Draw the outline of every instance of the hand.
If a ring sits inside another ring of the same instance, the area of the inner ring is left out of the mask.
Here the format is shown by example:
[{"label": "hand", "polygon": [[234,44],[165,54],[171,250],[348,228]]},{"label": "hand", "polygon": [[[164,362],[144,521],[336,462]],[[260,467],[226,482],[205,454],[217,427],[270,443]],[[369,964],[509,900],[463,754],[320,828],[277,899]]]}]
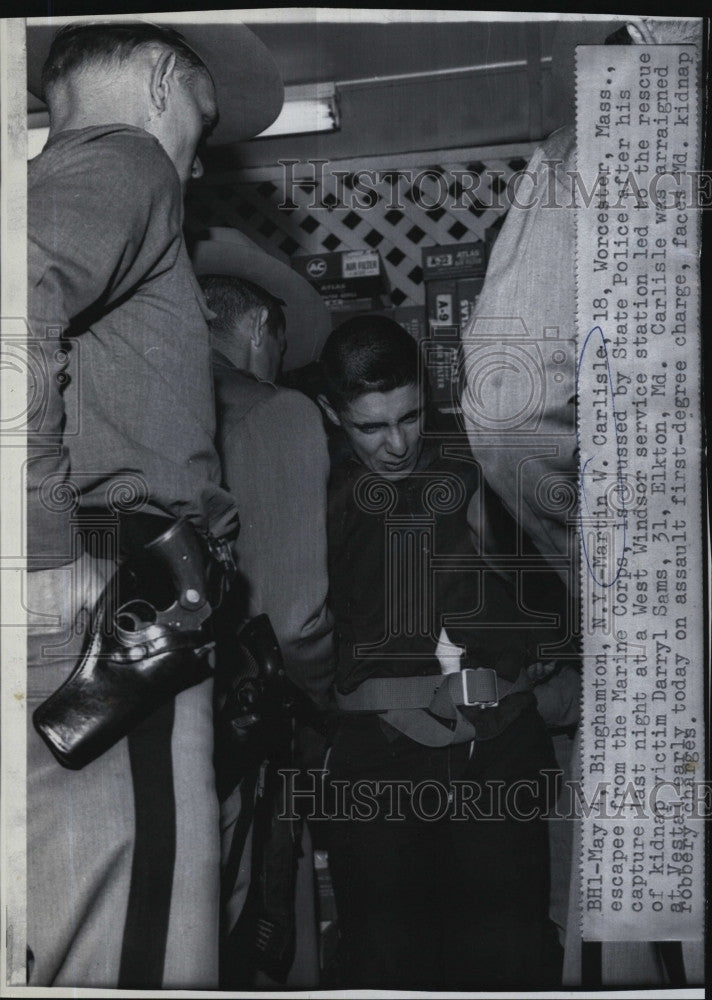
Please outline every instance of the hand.
[{"label": "hand", "polygon": [[633,43],[638,45],[667,44],[700,44],[702,36],[700,24],[690,20],[680,20],[636,17],[625,23]]},{"label": "hand", "polygon": [[27,578],[27,609],[28,627],[34,631],[62,631],[74,625],[83,628],[116,567],[112,561],[97,558],[84,551],[81,556],[73,562],[55,568],[30,571]]},{"label": "hand", "polygon": [[553,674],[557,667],[557,661],[550,661],[546,663],[537,662],[527,667],[527,673],[530,680],[534,683],[540,683],[545,680]]},{"label": "hand", "polygon": [[439,662],[443,674],[446,674],[459,671],[463,648],[454,644],[450,641],[445,628],[441,628],[441,630],[435,651],[435,655]]}]

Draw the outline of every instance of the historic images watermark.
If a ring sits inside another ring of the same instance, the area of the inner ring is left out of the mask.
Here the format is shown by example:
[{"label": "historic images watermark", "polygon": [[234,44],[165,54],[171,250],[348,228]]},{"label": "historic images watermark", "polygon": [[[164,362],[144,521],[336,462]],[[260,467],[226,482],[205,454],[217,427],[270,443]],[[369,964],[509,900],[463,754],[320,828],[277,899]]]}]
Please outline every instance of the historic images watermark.
[{"label": "historic images watermark", "polygon": [[[468,779],[452,779],[446,783],[432,778],[416,781],[405,779],[331,779],[328,769],[287,769],[279,769],[281,788],[280,819],[296,819],[300,815],[314,821],[371,821],[402,822],[410,818],[423,822],[483,820],[528,822],[536,819],[559,820],[591,819],[596,822],[647,821],[662,823],[667,820],[708,819],[712,816],[712,782],[700,781],[682,786],[679,782],[664,780],[643,789],[632,780],[601,780],[590,790],[579,780],[563,780],[563,771],[544,768],[537,779],[475,781]],[[668,860],[683,863],[687,837],[698,838],[699,829],[688,829],[678,845],[681,857]],[[602,827],[601,837],[608,836],[610,827]],[[561,795],[564,784],[570,794]]]},{"label": "historic images watermark", "polygon": [[508,177],[504,170],[488,167],[479,172],[453,168],[393,169],[377,170],[362,168],[355,171],[332,168],[328,159],[281,159],[283,200],[276,207],[289,212],[299,207],[294,198],[297,189],[311,192],[311,201],[302,207],[312,211],[367,211],[374,208],[386,191],[385,209],[403,211],[406,207],[404,190],[409,190],[408,198],[422,211],[444,210],[459,211],[517,208],[570,209],[588,208],[614,180],[618,195],[608,204],[611,211],[655,207],[661,211],[707,209],[712,208],[712,172],[688,169],[682,159],[670,167],[656,162],[656,152],[648,140],[631,149],[625,162],[618,162],[614,178],[608,165],[601,164],[594,170],[570,170],[562,158],[544,159],[538,173],[522,167]]}]

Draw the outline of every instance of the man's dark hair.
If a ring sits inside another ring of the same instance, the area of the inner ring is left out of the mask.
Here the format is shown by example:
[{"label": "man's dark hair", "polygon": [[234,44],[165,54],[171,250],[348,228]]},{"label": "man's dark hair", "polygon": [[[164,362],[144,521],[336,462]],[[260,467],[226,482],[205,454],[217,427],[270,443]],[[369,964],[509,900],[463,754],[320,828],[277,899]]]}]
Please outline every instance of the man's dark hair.
[{"label": "man's dark hair", "polygon": [[100,65],[106,68],[122,65],[138,49],[149,44],[160,43],[175,52],[178,67],[189,81],[198,72],[210,75],[208,68],[200,58],[188,45],[180,33],[168,27],[138,22],[103,24],[69,24],[59,30],[54,39],[42,71],[42,97],[46,101],[53,85],[70,73],[91,65]]},{"label": "man's dark hair", "polygon": [[418,343],[393,319],[376,315],[360,315],[346,321],[336,328],[328,338],[321,353],[320,364],[324,380],[325,395],[336,411],[340,412],[357,397],[372,392],[386,392],[408,385],[418,385],[427,394],[427,381],[423,368],[419,363]]},{"label": "man's dark hair", "polygon": [[254,283],[228,275],[201,275],[198,279],[209,307],[217,316],[209,322],[210,330],[219,337],[230,337],[236,325],[245,313],[252,309],[265,307],[268,312],[268,325],[270,333],[274,336],[285,327],[284,302]]}]

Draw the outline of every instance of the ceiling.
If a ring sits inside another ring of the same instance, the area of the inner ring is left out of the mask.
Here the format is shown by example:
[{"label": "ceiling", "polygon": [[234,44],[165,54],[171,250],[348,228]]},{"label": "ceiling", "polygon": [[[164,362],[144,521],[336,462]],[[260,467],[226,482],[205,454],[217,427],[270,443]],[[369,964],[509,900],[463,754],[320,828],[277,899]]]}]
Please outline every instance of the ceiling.
[{"label": "ceiling", "polygon": [[478,22],[447,22],[371,24],[328,23],[313,22],[306,24],[255,24],[251,26],[273,54],[287,84],[318,80],[340,81],[393,75],[440,71],[452,68],[526,58],[529,45],[542,43],[549,55],[554,26],[551,22],[540,25],[525,23]]},{"label": "ceiling", "polygon": [[[338,133],[254,140],[237,146],[223,143],[207,162],[210,169],[228,169],[232,166],[262,166],[287,157],[301,159],[321,157],[331,159],[458,147],[484,146],[540,139],[564,122],[573,96],[573,80],[552,83],[551,64],[558,21],[550,20],[488,21],[484,20],[377,23],[337,23],[315,19],[305,23],[251,23],[251,27],[273,54],[286,85],[323,81],[335,82],[340,96],[342,125]],[[573,25],[577,41],[602,41],[612,28],[610,18],[587,25]]]},{"label": "ceiling", "polygon": [[[551,59],[556,21],[489,21],[477,20],[381,21],[377,23],[330,22],[328,9],[317,9],[304,21],[294,21],[296,10],[284,11],[291,21],[250,22],[250,27],[269,49],[287,86],[322,81],[336,82],[340,97],[342,125],[339,132],[308,136],[279,137],[236,143],[231,139],[228,116],[219,124],[206,165],[210,169],[273,163],[286,156],[302,158],[320,156],[336,158],[394,152],[496,144],[539,139],[562,122],[569,94],[560,85],[552,86]],[[211,32],[211,51],[204,53],[222,87],[236,68],[228,33]],[[596,41],[606,36],[603,26],[595,24]],[[29,100],[31,111],[43,106],[34,97]]]}]

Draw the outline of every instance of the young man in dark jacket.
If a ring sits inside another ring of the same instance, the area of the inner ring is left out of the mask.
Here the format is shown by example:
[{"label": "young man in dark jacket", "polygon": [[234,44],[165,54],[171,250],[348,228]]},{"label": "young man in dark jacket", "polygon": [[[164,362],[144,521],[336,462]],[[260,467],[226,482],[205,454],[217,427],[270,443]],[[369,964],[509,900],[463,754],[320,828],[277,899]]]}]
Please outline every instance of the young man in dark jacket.
[{"label": "young man in dark jacket", "polygon": [[[345,987],[474,989],[552,984],[557,977],[557,950],[548,916],[548,864],[546,830],[542,818],[546,788],[540,770],[555,767],[549,736],[537,711],[525,668],[537,658],[528,618],[501,574],[491,571],[492,533],[481,501],[486,487],[467,445],[435,435],[428,413],[428,393],[415,341],[392,320],[366,316],[347,321],[329,337],[321,358],[326,391],[319,401],[335,429],[328,520],[331,603],[337,636],[336,696],[340,719],[327,766],[334,795],[329,850],[343,945]],[[472,531],[467,516],[479,511]]]}]

